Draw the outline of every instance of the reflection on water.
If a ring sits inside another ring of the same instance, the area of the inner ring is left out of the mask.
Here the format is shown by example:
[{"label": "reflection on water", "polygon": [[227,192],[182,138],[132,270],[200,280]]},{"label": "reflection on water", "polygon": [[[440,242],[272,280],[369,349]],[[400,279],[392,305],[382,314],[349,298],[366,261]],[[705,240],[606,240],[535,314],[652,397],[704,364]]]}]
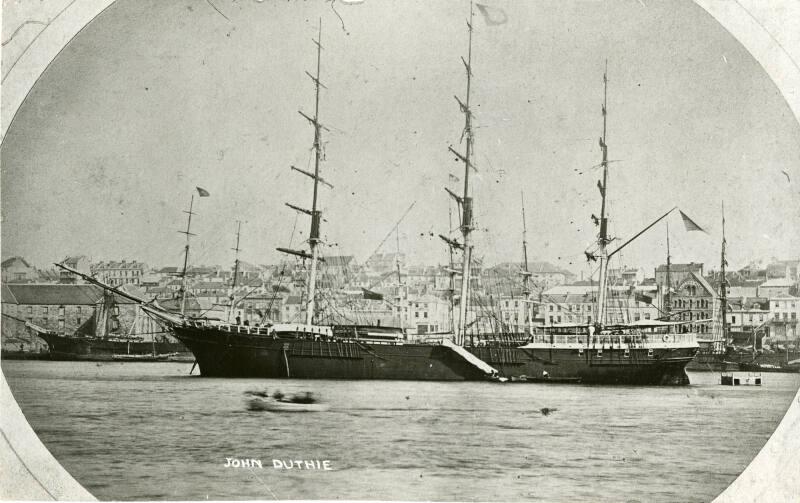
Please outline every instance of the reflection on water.
[{"label": "reflection on water", "polygon": [[[191,364],[141,363],[45,362],[3,362],[3,371],[22,410],[47,448],[78,481],[100,499],[334,499],[620,501],[710,501],[739,474],[768,439],[800,384],[800,374],[764,374],[764,388],[719,387],[716,373],[690,373],[691,387],[671,388],[525,384],[217,379],[188,376]],[[328,412],[291,414],[246,411],[244,391],[264,388],[289,392],[312,389],[332,405]],[[273,468],[273,460],[329,460],[332,470]],[[263,467],[225,467],[228,458],[261,460]],[[543,415],[541,408],[558,409]]]}]

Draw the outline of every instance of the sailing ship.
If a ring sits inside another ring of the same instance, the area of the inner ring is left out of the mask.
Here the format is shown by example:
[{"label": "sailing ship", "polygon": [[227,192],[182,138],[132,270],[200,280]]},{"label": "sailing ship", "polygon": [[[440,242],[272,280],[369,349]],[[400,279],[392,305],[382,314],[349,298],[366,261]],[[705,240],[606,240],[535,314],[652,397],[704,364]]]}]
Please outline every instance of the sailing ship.
[{"label": "sailing ship", "polygon": [[314,181],[311,210],[287,203],[289,207],[310,217],[309,251],[277,248],[282,252],[299,257],[310,262],[305,298],[305,323],[250,325],[190,316],[185,312],[170,312],[157,305],[105,285],[114,292],[140,303],[143,309],[173,329],[175,336],[191,350],[203,376],[229,377],[379,379],[438,380],[480,380],[492,376],[496,371],[459,346],[446,340],[435,343],[414,343],[406,341],[402,331],[376,327],[319,325],[316,318],[317,284],[318,263],[325,259],[319,254],[322,213],[318,206],[320,183],[330,186],[321,176],[322,124],[319,119],[320,88],[324,87],[320,79],[322,22],[315,42],[317,48],[316,75],[308,74],[315,86],[315,108],[313,116],[299,112],[313,127],[314,172],[291,167]]},{"label": "sailing ship", "polygon": [[[727,279],[727,242],[725,232],[725,212],[722,204],[722,233],[719,290],[719,310],[715,313],[713,329],[710,338],[699,339],[700,348],[696,357],[686,368],[690,370],[724,372],[729,371],[800,372],[800,362],[793,361],[800,356],[797,352],[791,353],[789,347],[778,347],[776,351],[768,350],[761,342],[765,336],[769,319],[758,325],[748,328],[747,332],[732,332],[728,319],[730,300],[728,296],[730,284]],[[736,345],[736,340],[747,342]]]},{"label": "sailing ship", "polygon": [[319,119],[321,48],[321,21],[317,41],[316,75],[308,74],[315,86],[315,108],[313,116],[299,112],[314,128],[314,172],[291,168],[314,181],[311,210],[286,203],[292,209],[310,217],[309,251],[278,248],[283,252],[310,262],[305,298],[305,323],[289,323],[248,326],[167,311],[156,304],[136,299],[148,313],[172,327],[175,334],[193,353],[202,375],[231,377],[446,380],[501,380],[627,384],[688,384],[684,368],[698,350],[694,334],[674,334],[667,331],[676,323],[652,321],[623,324],[606,323],[605,314],[607,263],[609,258],[672,211],[668,212],[616,250],[608,254],[606,247],[609,243],[605,210],[608,181],[608,160],[605,139],[606,107],[603,105],[603,176],[599,244],[600,276],[595,323],[552,326],[547,332],[529,333],[516,337],[498,333],[475,335],[474,320],[469,320],[472,252],[473,207],[469,184],[474,142],[470,104],[473,13],[471,7],[469,21],[469,51],[464,63],[467,79],[465,100],[456,99],[465,117],[464,140],[466,149],[463,155],[450,146],[450,151],[464,163],[464,187],[461,196],[447,190],[459,205],[461,242],[442,236],[452,248],[461,251],[460,297],[455,296],[455,271],[451,277],[451,298],[454,319],[458,299],[458,313],[453,333],[419,343],[405,340],[402,330],[376,327],[317,324],[317,264],[324,259],[319,253],[322,213],[318,206],[319,184],[330,186],[321,176],[321,135],[324,128]]},{"label": "sailing ship", "polygon": [[[472,136],[470,102],[459,103],[466,117],[467,153],[462,158],[465,165],[464,195],[460,197],[463,244],[445,238],[449,244],[462,250],[462,282],[457,339],[468,351],[497,370],[500,376],[513,381],[540,382],[576,382],[600,384],[665,385],[684,385],[690,383],[684,367],[694,358],[698,348],[695,333],[674,333],[670,329],[681,322],[641,320],[631,323],[609,323],[606,314],[608,267],[609,259],[677,208],[670,210],[611,253],[606,249],[610,242],[606,209],[608,193],[608,147],[606,143],[608,71],[604,74],[603,133],[599,142],[601,147],[603,176],[598,185],[602,199],[600,217],[593,219],[599,227],[596,253],[587,253],[587,259],[599,262],[599,285],[597,290],[594,321],[583,324],[561,324],[526,334],[470,334],[469,339],[465,335],[471,251],[470,238],[472,209],[468,181]],[[522,272],[526,301],[531,302],[527,269]],[[524,229],[523,234],[525,264],[527,268],[527,246]]]},{"label": "sailing ship", "polygon": [[3,316],[24,324],[25,328],[46,342],[48,351],[38,357],[52,360],[71,361],[83,360],[102,361],[122,360],[133,361],[164,360],[188,352],[187,348],[180,342],[170,337],[169,331],[156,323],[137,306],[135,318],[131,324],[128,333],[120,333],[113,328],[112,318],[116,306],[120,301],[120,296],[110,294],[106,289],[86,326],[90,328],[91,332],[85,330],[70,334],[42,327],[27,320],[20,319],[4,313]]},{"label": "sailing ship", "polygon": [[[719,298],[719,309],[715,314],[710,338],[699,338],[699,349],[695,359],[686,367],[690,370],[697,371],[723,371],[735,369],[738,365],[734,349],[729,343],[730,329],[727,317],[729,284],[726,277],[726,270],[727,264],[726,251],[727,243],[725,235],[725,227],[724,203],[722,209],[722,235],[720,259],[720,278],[718,294]],[[667,273],[669,274],[669,253],[668,251]],[[667,278],[668,288],[670,284]]]}]

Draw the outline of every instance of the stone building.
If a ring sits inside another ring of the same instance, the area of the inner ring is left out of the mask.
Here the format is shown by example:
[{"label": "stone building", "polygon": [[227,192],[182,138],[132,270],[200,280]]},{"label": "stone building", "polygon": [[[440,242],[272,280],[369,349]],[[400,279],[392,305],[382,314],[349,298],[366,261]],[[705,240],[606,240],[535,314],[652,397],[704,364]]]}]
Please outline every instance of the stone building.
[{"label": "stone building", "polygon": [[713,319],[717,310],[717,292],[701,274],[691,271],[677,286],[671,296],[673,320],[689,322],[681,326],[681,331],[692,332],[703,334],[712,332]]},{"label": "stone building", "polygon": [[[684,264],[671,264],[669,268],[670,284],[672,291],[676,291],[682,282],[693,274],[703,277],[704,264],[691,262]],[[662,292],[667,292],[667,267],[665,263],[657,267],[655,271],[655,280]]]},{"label": "stone building", "polygon": [[8,284],[2,286],[2,312],[12,317],[32,323],[45,329],[68,335],[82,335],[103,337],[116,334],[128,334],[131,330],[137,315],[138,305],[127,299],[107,294],[98,286],[86,284]]}]

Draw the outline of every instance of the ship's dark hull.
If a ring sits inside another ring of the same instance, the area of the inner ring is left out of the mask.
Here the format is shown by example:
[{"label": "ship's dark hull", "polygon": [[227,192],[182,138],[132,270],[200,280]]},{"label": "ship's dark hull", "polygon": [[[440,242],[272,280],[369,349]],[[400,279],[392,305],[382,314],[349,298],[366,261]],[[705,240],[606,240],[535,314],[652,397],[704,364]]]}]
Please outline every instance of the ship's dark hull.
[{"label": "ship's dark hull", "polygon": [[797,372],[798,367],[794,365],[787,365],[788,361],[800,360],[800,353],[796,352],[785,353],[787,352],[760,353],[755,355],[750,351],[740,351],[730,348],[724,353],[701,350],[693,361],[687,366],[687,370],[696,371],[712,371],[716,372],[735,371],[750,371],[759,370],[767,372]]},{"label": "ship's dark hull", "polygon": [[47,342],[49,350],[49,359],[54,360],[70,361],[77,360],[108,361],[113,360],[113,356],[124,354],[137,355],[181,353],[185,353],[189,351],[181,342],[155,342],[135,341],[131,342],[88,337],[71,337],[55,334],[37,334]]},{"label": "ship's dark hull", "polygon": [[[468,362],[455,350],[445,345],[427,344],[383,344],[354,341],[327,342],[231,332],[209,327],[174,327],[175,335],[195,354],[202,376],[233,377],[347,379],[462,380],[486,380],[487,374]],[[555,382],[571,381],[591,384],[684,385],[689,383],[684,367],[693,358],[697,348],[657,349],[650,356],[647,349],[633,349],[625,358],[623,350],[606,349],[601,358],[569,349],[537,350],[513,347],[503,348],[474,347],[467,350],[499,371],[501,377],[527,376],[540,383],[545,375]]]},{"label": "ship's dark hull", "polygon": [[426,344],[387,344],[356,341],[337,342],[294,338],[274,338],[270,336],[223,331],[212,327],[174,327],[175,336],[185,344],[195,355],[201,375],[211,377],[244,377],[322,379],[358,379],[448,381],[485,380],[486,375],[450,348],[442,345]]},{"label": "ship's dark hull", "polygon": [[687,364],[694,358],[697,347],[669,348],[655,348],[650,355],[648,349],[636,348],[630,349],[626,357],[624,349],[618,348],[605,348],[599,357],[596,350],[579,351],[575,349],[550,348],[542,349],[506,347],[474,347],[467,349],[476,356],[498,370],[501,376],[514,380],[524,376],[531,382],[568,382],[575,379],[584,384],[645,385],[689,385],[689,380],[685,370]]}]

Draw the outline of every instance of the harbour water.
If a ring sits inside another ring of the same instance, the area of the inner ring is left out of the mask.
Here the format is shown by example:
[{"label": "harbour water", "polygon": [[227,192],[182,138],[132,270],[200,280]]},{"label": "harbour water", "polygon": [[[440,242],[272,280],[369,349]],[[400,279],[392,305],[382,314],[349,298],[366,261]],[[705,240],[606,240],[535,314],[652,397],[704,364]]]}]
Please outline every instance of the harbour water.
[{"label": "harbour water", "polygon": [[[800,383],[799,374],[763,374],[764,387],[720,387],[718,373],[690,373],[691,386],[671,388],[528,384],[217,379],[188,376],[191,364],[3,361],[3,371],[19,405],[40,438],[62,465],[95,496],[103,500],[277,499],[325,499],[505,501],[710,501],[735,479],[764,444],[784,414]],[[243,403],[245,390],[317,391],[331,406],[327,413],[281,414],[247,411]],[[276,469],[272,460],[328,461],[329,469]],[[262,467],[225,467],[228,458],[261,460]]]}]

